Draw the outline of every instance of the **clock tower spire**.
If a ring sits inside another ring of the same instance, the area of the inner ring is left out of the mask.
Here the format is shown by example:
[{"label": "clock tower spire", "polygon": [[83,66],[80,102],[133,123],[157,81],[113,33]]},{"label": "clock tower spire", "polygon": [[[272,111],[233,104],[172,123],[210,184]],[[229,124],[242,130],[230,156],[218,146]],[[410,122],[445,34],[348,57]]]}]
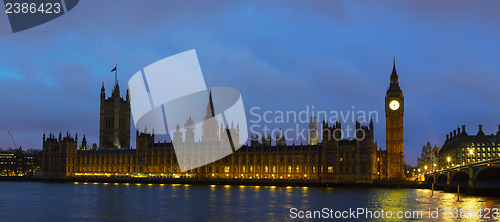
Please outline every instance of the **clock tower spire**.
[{"label": "clock tower spire", "polygon": [[405,179],[404,172],[405,165],[404,161],[403,138],[403,126],[404,104],[404,98],[403,93],[399,85],[399,79],[395,65],[395,59],[393,59],[393,69],[390,78],[390,84],[385,97],[386,130],[387,165],[388,173],[388,179],[393,180],[401,180]]}]

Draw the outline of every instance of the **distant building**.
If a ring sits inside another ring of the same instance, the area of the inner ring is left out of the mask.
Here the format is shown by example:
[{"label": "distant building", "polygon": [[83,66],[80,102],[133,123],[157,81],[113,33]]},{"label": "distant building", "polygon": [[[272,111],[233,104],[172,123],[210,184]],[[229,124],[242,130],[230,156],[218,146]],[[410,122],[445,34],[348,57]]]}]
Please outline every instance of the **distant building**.
[{"label": "distant building", "polygon": [[36,170],[39,170],[41,163],[41,150],[32,150],[24,151],[20,148],[12,150],[4,151],[0,151],[0,176],[33,176]]},{"label": "distant building", "polygon": [[429,141],[425,146],[422,147],[421,157],[417,157],[417,169],[421,169],[423,171],[427,170],[428,171],[433,171],[439,169],[439,152],[440,148],[435,144],[433,148],[430,143]]},{"label": "distant building", "polygon": [[496,134],[486,135],[482,129],[482,125],[479,125],[478,133],[474,135],[470,135],[466,132],[465,125],[462,125],[462,129],[458,128],[446,135],[446,139],[439,153],[439,162],[440,168],[452,167],[458,165],[465,165],[470,163],[486,161],[493,159],[498,158],[500,153],[500,125],[497,127],[499,128]]},{"label": "distant building", "polygon": [[[341,122],[333,124],[323,121],[321,143],[316,116],[310,119],[307,144],[287,145],[283,134],[274,138],[274,145],[272,145],[271,136],[251,137],[249,145],[245,145],[226,157],[186,172],[181,172],[172,143],[155,141],[155,136],[152,130],[136,131],[136,149],[130,149],[130,104],[127,91],[126,99],[120,97],[118,82],[114,87],[111,97],[106,99],[104,85],[101,89],[101,98],[99,148],[95,144],[90,149],[84,136],[80,146],[77,135],[73,137],[67,133],[65,137],[52,135],[43,138],[43,177],[56,178],[72,176],[117,176],[140,177],[185,177],[251,179],[305,179],[320,180],[325,182],[367,183],[377,180],[404,180],[403,131],[403,114],[404,104],[402,92],[399,86],[398,78],[394,63],[390,81],[390,86],[386,94],[387,151],[377,150],[377,145],[374,141],[374,128],[371,119],[368,126],[363,126],[357,120],[355,138],[341,138]],[[227,127],[235,137],[234,141],[239,141],[239,124],[224,127],[214,119],[203,122],[201,139],[203,143],[209,143],[219,147]],[[177,125],[177,130],[173,133],[174,141],[182,141],[174,146],[197,147],[199,142],[195,140],[195,131],[188,127],[183,133]],[[193,119],[186,119],[185,126],[193,125]],[[208,105],[206,118],[211,116]],[[202,153],[207,150],[195,149]]]}]

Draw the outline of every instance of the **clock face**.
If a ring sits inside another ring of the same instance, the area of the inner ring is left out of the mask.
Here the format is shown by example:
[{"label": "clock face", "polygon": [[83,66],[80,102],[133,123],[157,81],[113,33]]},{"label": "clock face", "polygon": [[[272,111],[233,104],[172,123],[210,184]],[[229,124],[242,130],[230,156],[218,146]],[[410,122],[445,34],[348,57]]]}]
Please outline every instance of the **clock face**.
[{"label": "clock face", "polygon": [[390,102],[389,105],[390,109],[392,110],[396,110],[398,109],[400,105],[398,101],[394,100]]}]

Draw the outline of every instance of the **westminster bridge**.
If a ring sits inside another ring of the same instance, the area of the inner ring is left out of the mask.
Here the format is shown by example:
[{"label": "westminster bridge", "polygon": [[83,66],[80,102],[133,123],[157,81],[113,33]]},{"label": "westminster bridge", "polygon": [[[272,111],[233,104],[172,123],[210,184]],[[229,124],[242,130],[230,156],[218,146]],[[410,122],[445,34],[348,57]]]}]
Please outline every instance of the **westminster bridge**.
[{"label": "westminster bridge", "polygon": [[457,192],[458,188],[462,192],[470,194],[484,194],[492,192],[496,193],[500,193],[500,158],[492,159],[486,161],[476,162],[470,164],[453,166],[454,167],[449,167],[439,170],[427,172],[423,175],[425,179],[425,183],[430,186],[434,186],[435,189],[441,189],[448,191]]}]

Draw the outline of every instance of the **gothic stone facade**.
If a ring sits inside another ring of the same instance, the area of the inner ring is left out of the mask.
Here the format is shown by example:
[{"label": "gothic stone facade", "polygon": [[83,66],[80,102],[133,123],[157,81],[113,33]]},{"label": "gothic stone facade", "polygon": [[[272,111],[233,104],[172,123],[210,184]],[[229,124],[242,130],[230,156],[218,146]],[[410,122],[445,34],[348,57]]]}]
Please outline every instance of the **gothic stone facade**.
[{"label": "gothic stone facade", "polygon": [[[377,150],[377,145],[374,141],[374,130],[372,121],[367,127],[356,122],[356,139],[340,139],[341,124],[338,122],[332,125],[323,121],[322,128],[322,141],[310,140],[307,145],[286,145],[284,138],[275,138],[273,146],[270,137],[250,138],[250,145],[245,145],[230,155],[201,167],[184,172],[180,171],[174,149],[171,142],[155,142],[155,136],[149,132],[136,132],[136,149],[130,149],[130,102],[127,94],[125,99],[121,98],[117,82],[110,98],[106,99],[104,85],[101,90],[101,100],[99,146],[88,147],[85,135],[80,146],[78,146],[78,138],[68,134],[63,138],[60,133],[58,138],[51,134],[46,139],[44,133],[42,169],[43,176],[49,178],[58,178],[82,175],[96,175],[121,176],[144,175],[156,177],[180,177],[187,175],[203,178],[262,179],[293,179],[320,180],[326,182],[351,183],[369,183],[375,180],[402,179],[403,154],[403,125],[402,121],[403,111],[403,96],[398,84],[398,80],[394,66],[391,78],[391,84],[386,96],[386,107],[393,100],[400,101],[399,109],[386,109],[387,133],[387,151]],[[186,133],[184,145],[196,146],[193,135]],[[224,127],[217,128],[218,123],[214,123],[210,132],[219,132],[223,135]],[[238,135],[239,127],[231,126],[232,135]],[[313,118],[311,129],[316,130],[316,118]],[[308,138],[314,138],[318,132],[309,132]],[[217,141],[213,141],[216,146]]]}]

